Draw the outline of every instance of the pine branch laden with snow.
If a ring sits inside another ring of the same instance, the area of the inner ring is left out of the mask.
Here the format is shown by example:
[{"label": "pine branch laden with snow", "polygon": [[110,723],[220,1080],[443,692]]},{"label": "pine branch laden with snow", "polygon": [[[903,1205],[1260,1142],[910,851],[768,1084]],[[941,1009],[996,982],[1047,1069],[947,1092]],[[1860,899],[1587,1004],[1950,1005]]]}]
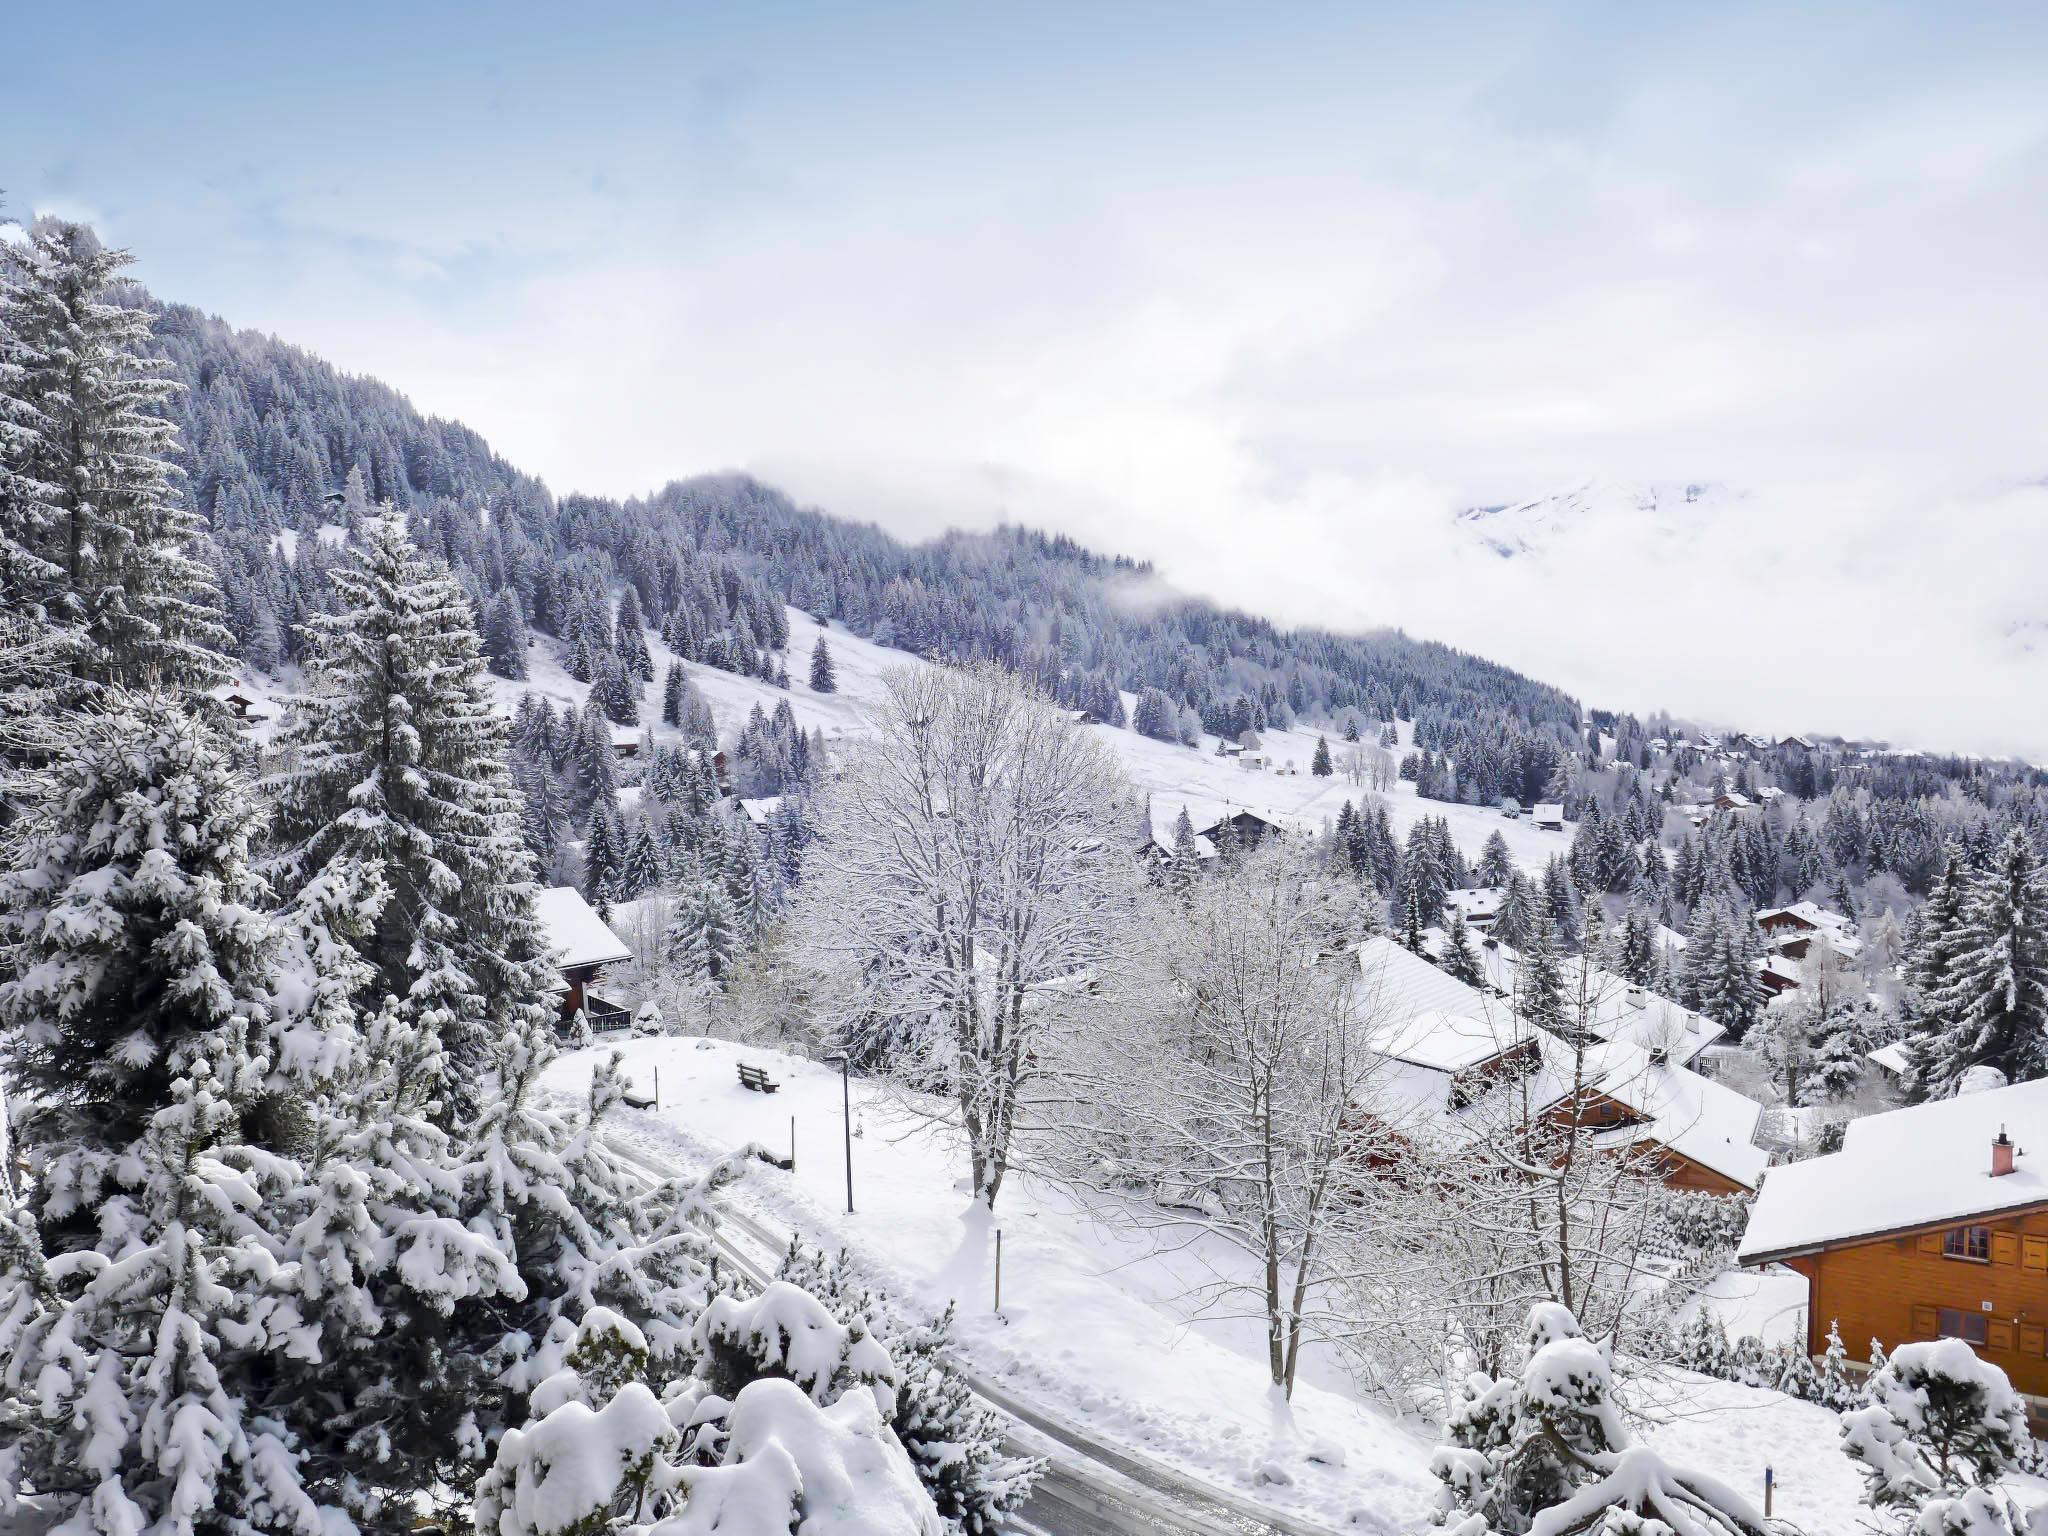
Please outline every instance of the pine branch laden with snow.
[{"label": "pine branch laden with snow", "polygon": [[1979,1358],[1964,1340],[1942,1339],[1901,1345],[1866,1380],[1866,1406],[1842,1415],[1842,1450],[1864,1470],[1866,1501],[1875,1507],[1920,1512],[1929,1535],[1943,1529],[1980,1530],[1993,1505],[2004,1502],[2010,1522],[2010,1499],[1995,1485],[2004,1473],[2032,1462],[2033,1449],[2024,1406],[2002,1369]]},{"label": "pine branch laden with snow", "polygon": [[310,619],[312,688],[291,705],[279,745],[283,766],[269,784],[277,802],[275,878],[289,895],[338,860],[379,863],[390,892],[363,947],[377,968],[377,985],[394,995],[445,1050],[441,1124],[474,1123],[496,1061],[497,1037],[507,1032],[540,1035],[551,1026],[545,999],[555,974],[533,906],[532,865],[524,844],[520,799],[508,769],[509,731],[492,707],[469,601],[444,564],[417,551],[401,525],[388,514],[367,524],[361,543],[332,574],[339,609]]},{"label": "pine branch laden with snow", "polygon": [[809,962],[827,973],[820,995],[845,1036],[857,1035],[867,1020],[899,1021],[911,1036],[887,1069],[914,1080],[939,1083],[957,1105],[969,1146],[975,1194],[991,1204],[1000,1190],[1053,1040],[1084,1009],[1087,985],[1116,958],[1118,930],[1138,883],[1122,819],[1127,790],[1111,754],[1061,712],[994,668],[902,670],[889,675],[870,715],[870,735],[847,750],[838,779],[827,787],[793,931]]},{"label": "pine branch laden with snow", "polygon": [[921,1323],[907,1320],[889,1296],[869,1289],[854,1272],[846,1254],[834,1260],[794,1239],[775,1276],[810,1292],[842,1323],[858,1322],[873,1331],[896,1369],[895,1406],[890,1421],[948,1529],[962,1536],[992,1536],[1008,1527],[1009,1516],[1028,1499],[1046,1468],[1043,1460],[1008,1455],[1005,1447],[1010,1431],[1005,1417],[979,1402],[950,1361],[954,1308]]},{"label": "pine branch laden with snow", "polygon": [[495,1536],[635,1536],[639,1533],[832,1533],[836,1536],[951,1536],[886,1418],[885,1398],[893,1401],[895,1367],[877,1341],[832,1319],[816,1296],[779,1281],[748,1301],[719,1296],[706,1310],[697,1333],[703,1360],[697,1375],[657,1396],[643,1381],[624,1379],[647,1360],[646,1340],[612,1313],[587,1313],[557,1371],[532,1393],[533,1421],[505,1432],[475,1498],[476,1525]]},{"label": "pine branch laden with snow", "polygon": [[1445,1424],[1447,1443],[1438,1448],[1431,1466],[1443,1485],[1438,1521],[1462,1536],[1501,1532],[1516,1536],[1571,1536],[1591,1531],[1614,1536],[1770,1536],[1771,1528],[1745,1498],[1712,1477],[1673,1465],[1650,1447],[1633,1442],[1618,1410],[1610,1352],[1586,1337],[1568,1309],[1550,1302],[1531,1309],[1526,1330],[1527,1354],[1518,1375],[1472,1377]]}]

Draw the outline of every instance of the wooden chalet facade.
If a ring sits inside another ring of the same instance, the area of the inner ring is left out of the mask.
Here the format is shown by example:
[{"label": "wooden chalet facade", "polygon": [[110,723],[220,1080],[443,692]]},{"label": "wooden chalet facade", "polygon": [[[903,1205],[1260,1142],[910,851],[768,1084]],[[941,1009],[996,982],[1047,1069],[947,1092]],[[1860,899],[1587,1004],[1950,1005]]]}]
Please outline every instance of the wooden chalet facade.
[{"label": "wooden chalet facade", "polygon": [[624,1028],[630,1019],[623,1007],[597,994],[594,989],[605,966],[633,959],[632,952],[574,887],[563,886],[542,890],[536,898],[536,909],[558,967],[561,983],[559,1022],[565,1029],[581,1010],[593,1029]]},{"label": "wooden chalet facade", "polygon": [[1845,1341],[1876,1339],[1889,1352],[1901,1343],[1961,1337],[2029,1396],[2048,1397],[2048,1080],[1873,1115],[1851,1122],[1841,1152],[1772,1170],[1755,1205],[1739,1256],[1745,1265],[1782,1264],[1808,1280],[1808,1351],[1820,1355],[1832,1323]]}]

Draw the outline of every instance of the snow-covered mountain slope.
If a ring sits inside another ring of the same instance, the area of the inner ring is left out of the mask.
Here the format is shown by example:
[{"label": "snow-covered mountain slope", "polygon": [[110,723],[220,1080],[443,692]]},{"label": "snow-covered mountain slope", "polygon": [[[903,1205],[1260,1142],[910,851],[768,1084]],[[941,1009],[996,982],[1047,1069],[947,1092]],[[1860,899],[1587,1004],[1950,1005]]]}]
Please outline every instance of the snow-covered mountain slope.
[{"label": "snow-covered mountain slope", "polygon": [[[1247,770],[1235,759],[1216,756],[1214,736],[1194,748],[1153,740],[1128,729],[1100,725],[1088,728],[1114,752],[1138,792],[1160,797],[1169,823],[1184,803],[1198,822],[1231,808],[1248,808],[1310,832],[1335,819],[1345,799],[1366,802],[1375,793],[1340,776],[1316,778],[1309,771],[1319,733],[1311,727],[1261,733],[1274,768]],[[786,699],[804,730],[822,729],[828,744],[863,729],[863,712],[891,669],[929,665],[911,655],[864,640],[789,607],[791,685],[786,692],[765,681],[691,664],[685,670],[714,712],[722,741],[736,732],[756,705],[769,712]],[[1383,793],[1397,837],[1423,816],[1444,816],[1466,855],[1476,857],[1490,831],[1501,830],[1516,861],[1534,872],[1569,846],[1563,833],[1540,831],[1526,819],[1508,820],[1492,809],[1421,800],[1404,780]],[[528,650],[528,680],[491,680],[507,712],[528,690],[579,708],[590,690],[561,669],[554,641],[536,635]],[[675,657],[656,633],[647,634],[657,679],[641,688],[641,729],[652,728],[658,741],[677,735],[659,722],[660,682]],[[815,694],[802,679],[810,652],[821,634],[832,652],[838,687],[832,694]],[[1341,760],[1344,744],[1332,731],[1331,747]]]},{"label": "snow-covered mountain slope", "polygon": [[1631,484],[1605,480],[1590,480],[1579,485],[1530,500],[1498,506],[1468,508],[1456,514],[1457,525],[1471,537],[1504,558],[1550,551],[1563,541],[1613,520],[1622,520],[1638,538],[1646,534],[1674,540],[1704,528],[1741,493],[1711,482]]}]

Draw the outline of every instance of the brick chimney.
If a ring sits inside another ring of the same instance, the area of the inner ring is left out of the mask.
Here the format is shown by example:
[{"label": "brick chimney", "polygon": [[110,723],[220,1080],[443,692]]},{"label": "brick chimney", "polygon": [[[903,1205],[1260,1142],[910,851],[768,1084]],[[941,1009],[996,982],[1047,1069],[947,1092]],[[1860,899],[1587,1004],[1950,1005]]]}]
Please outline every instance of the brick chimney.
[{"label": "brick chimney", "polygon": [[1993,1177],[2007,1175],[2014,1171],[2015,1148],[2002,1126],[2001,1131],[1992,1144],[1992,1160],[1991,1173]]}]

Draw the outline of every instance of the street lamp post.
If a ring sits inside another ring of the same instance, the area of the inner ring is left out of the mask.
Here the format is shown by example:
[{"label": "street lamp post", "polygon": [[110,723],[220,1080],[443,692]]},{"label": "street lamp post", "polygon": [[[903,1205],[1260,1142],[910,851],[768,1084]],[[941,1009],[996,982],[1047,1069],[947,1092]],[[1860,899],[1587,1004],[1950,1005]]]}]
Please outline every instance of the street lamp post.
[{"label": "street lamp post", "polygon": [[846,1209],[848,1214],[853,1214],[855,1209],[854,1202],[851,1151],[850,1072],[850,1057],[842,1051],[826,1058],[841,1065],[842,1073],[846,1185]]}]

